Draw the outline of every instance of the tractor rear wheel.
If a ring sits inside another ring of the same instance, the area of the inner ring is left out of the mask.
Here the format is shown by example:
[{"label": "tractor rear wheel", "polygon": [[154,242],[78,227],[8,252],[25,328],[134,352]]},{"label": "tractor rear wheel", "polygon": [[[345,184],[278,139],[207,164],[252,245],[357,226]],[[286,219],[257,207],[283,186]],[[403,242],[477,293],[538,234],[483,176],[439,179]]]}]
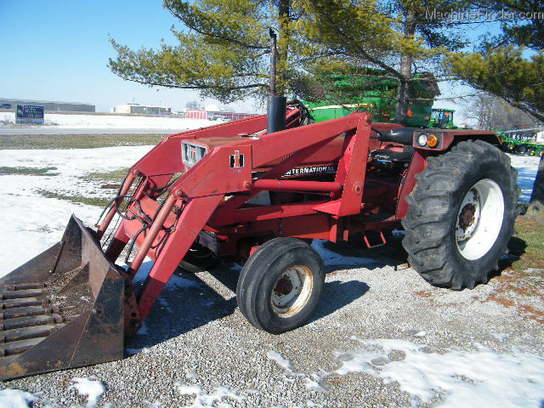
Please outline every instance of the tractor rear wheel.
[{"label": "tractor rear wheel", "polygon": [[409,210],[402,223],[407,232],[402,243],[409,255],[409,262],[423,278],[433,285],[458,290],[475,287],[478,283],[487,283],[490,271],[498,268],[498,261],[505,252],[509,240],[513,232],[516,205],[519,192],[516,182],[516,170],[511,168],[509,157],[492,145],[482,141],[462,141],[443,155],[429,158],[428,167],[417,176],[416,186],[408,198]]},{"label": "tractor rear wheel", "polygon": [[306,243],[298,239],[290,238],[275,238],[262,245],[246,262],[241,272],[237,286],[237,300],[241,312],[253,326],[274,334],[282,333],[302,326],[310,317],[318,304],[324,283],[324,268],[320,256]]}]

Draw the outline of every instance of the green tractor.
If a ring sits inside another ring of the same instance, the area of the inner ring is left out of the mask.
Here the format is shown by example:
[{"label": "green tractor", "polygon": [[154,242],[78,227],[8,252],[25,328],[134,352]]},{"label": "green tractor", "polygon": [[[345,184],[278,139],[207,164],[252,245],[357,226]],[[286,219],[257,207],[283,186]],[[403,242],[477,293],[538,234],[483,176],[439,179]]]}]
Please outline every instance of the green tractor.
[{"label": "green tractor", "polygon": [[[361,79],[348,75],[334,74],[327,78],[330,82],[329,94],[319,99],[303,100],[314,122],[320,122],[345,116],[355,111],[368,111],[373,113],[374,120],[378,122],[399,122],[396,117],[398,81],[383,77],[387,75],[384,71],[374,69],[371,74]],[[409,93],[412,102],[408,105],[407,116],[403,122],[405,126],[428,128],[442,128],[451,129],[456,128],[453,122],[454,110],[448,109],[432,109],[434,98],[440,94],[434,78],[430,73],[415,74],[413,78],[421,78],[421,81],[410,82]],[[342,103],[337,103],[340,98]],[[334,94],[340,94],[341,98]]]},{"label": "green tractor", "polygon": [[450,129],[454,129],[458,128],[454,125],[453,119],[455,111],[450,109],[443,109],[433,108],[431,114],[431,118],[429,122],[429,127],[434,128]]}]

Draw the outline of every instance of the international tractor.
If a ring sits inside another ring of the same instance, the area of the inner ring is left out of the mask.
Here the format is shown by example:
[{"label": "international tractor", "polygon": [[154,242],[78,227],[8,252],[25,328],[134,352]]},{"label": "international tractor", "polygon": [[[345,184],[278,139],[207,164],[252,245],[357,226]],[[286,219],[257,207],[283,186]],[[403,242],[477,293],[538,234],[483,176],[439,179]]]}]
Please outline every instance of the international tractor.
[{"label": "international tractor", "polygon": [[[150,314],[161,292],[183,260],[208,262],[211,258],[228,259],[243,264],[236,291],[239,309],[253,327],[276,335],[296,328],[308,321],[320,300],[325,280],[323,261],[310,245],[312,240],[357,241],[362,245],[385,244],[389,230],[404,229],[403,243],[410,264],[430,285],[458,290],[486,283],[506,250],[512,233],[518,192],[515,172],[508,157],[500,150],[498,138],[493,132],[461,129],[433,129],[372,120],[370,112],[357,112],[338,118],[310,124],[308,110],[300,104],[291,104],[278,116],[282,126],[276,126],[264,115],[170,135],[133,165],[94,229],[72,216],[61,241],[1,279],[0,378],[5,379],[123,359],[125,339],[133,335]],[[146,259],[154,261],[142,286],[135,289],[132,281]]]}]

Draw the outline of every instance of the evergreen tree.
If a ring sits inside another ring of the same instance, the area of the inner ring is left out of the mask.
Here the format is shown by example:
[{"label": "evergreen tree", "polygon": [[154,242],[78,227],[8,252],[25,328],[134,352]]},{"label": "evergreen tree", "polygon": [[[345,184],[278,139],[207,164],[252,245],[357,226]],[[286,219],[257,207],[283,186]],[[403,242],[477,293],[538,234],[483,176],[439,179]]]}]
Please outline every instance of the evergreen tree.
[{"label": "evergreen tree", "polygon": [[[502,22],[503,33],[499,37],[484,41],[481,52],[471,53],[457,53],[449,56],[445,63],[451,72],[475,88],[489,92],[502,98],[514,106],[528,113],[540,121],[544,121],[544,2],[532,0],[493,0],[480,3],[481,6],[505,14],[511,18]],[[530,210],[536,213],[544,213],[544,157],[542,157],[533,188]]]},{"label": "evergreen tree", "polygon": [[450,55],[446,63],[451,72],[473,87],[493,94],[502,98],[513,106],[525,111],[541,121],[544,121],[544,52],[540,51],[528,58],[523,56],[524,49],[521,47],[507,46],[492,50],[488,49],[487,52],[482,52]]},{"label": "evergreen tree", "polygon": [[304,77],[312,75],[312,69],[321,64],[351,67],[381,68],[386,76],[398,81],[399,120],[405,115],[408,101],[408,88],[416,67],[436,70],[438,61],[446,50],[454,50],[463,45],[459,32],[454,32],[454,26],[428,17],[434,12],[446,13],[466,7],[467,2],[458,0],[229,0],[165,0],[164,5],[183,25],[183,29],[173,31],[179,41],[177,45],[162,44],[160,48],[133,50],[112,40],[118,55],[109,62],[111,70],[124,79],[150,85],[201,90],[201,95],[217,98],[225,103],[268,93],[270,50],[269,28],[278,33],[277,57],[277,94],[293,93]]},{"label": "evergreen tree", "polygon": [[311,43],[314,55],[337,59],[355,66],[364,65],[382,69],[387,73],[387,77],[398,81],[398,96],[397,119],[401,121],[406,117],[410,97],[409,92],[410,82],[423,80],[414,76],[416,66],[425,71],[438,71],[437,64],[446,52],[456,50],[464,46],[462,33],[457,24],[436,18],[435,15],[447,15],[453,12],[465,9],[470,3],[466,1],[416,0],[372,0],[364,1],[342,0],[309,0],[305,2],[307,12],[313,19],[299,21],[304,37]]},{"label": "evergreen tree", "polygon": [[[179,43],[175,45],[161,44],[159,49],[142,49],[134,51],[112,39],[113,45],[118,54],[116,58],[108,60],[112,71],[123,79],[149,85],[200,90],[203,97],[213,97],[224,102],[239,100],[263,91],[267,87],[269,46],[268,29],[272,27],[280,32],[280,41],[278,45],[278,64],[280,72],[285,72],[290,34],[288,28],[290,19],[289,10],[289,0],[279,0],[278,8],[275,1],[230,0],[199,0],[195,1],[165,0],[164,7],[182,23],[182,30],[171,29]],[[286,82],[280,79],[280,87]]]}]

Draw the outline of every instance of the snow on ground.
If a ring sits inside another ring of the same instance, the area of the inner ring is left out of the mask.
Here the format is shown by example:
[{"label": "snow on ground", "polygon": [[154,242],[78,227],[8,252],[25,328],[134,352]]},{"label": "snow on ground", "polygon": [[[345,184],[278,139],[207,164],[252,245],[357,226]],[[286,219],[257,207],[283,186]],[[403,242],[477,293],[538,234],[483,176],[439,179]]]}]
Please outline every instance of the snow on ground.
[{"label": "snow on ground", "polygon": [[[544,360],[536,354],[513,348],[503,352],[494,351],[463,338],[464,350],[448,342],[447,348],[438,352],[424,345],[444,327],[433,329],[418,321],[425,330],[413,329],[414,341],[383,339],[383,334],[373,334],[377,339],[351,338],[356,344],[339,346],[330,339],[324,343],[331,346],[333,366],[326,369],[322,367],[303,370],[294,359],[284,357],[289,349],[282,349],[270,336],[259,341],[260,347],[266,347],[263,355],[284,373],[277,379],[283,388],[291,384],[302,383],[305,391],[323,395],[332,393],[339,382],[331,381],[339,376],[355,383],[359,390],[364,390],[357,375],[364,374],[386,384],[398,383],[401,390],[411,395],[413,406],[424,404],[452,408],[472,406],[513,407],[531,407],[540,408],[544,383]],[[0,222],[3,227],[3,253],[8,254],[0,259],[0,275],[5,274],[59,240],[72,211],[88,225],[92,225],[100,214],[101,208],[41,196],[40,189],[68,195],[90,195],[99,189],[97,182],[84,179],[90,172],[105,172],[129,166],[149,150],[152,146],[136,146],[93,149],[57,150],[0,150],[0,167],[54,167],[45,176],[27,175],[0,175]],[[244,405],[246,399],[251,398],[250,391],[240,391],[220,385],[229,382],[220,382],[206,387],[191,383],[191,377],[176,383],[178,396],[190,397],[190,407],[233,406]],[[377,269],[363,277],[372,289],[363,299],[366,333],[372,333],[367,322],[386,313],[391,304],[365,304],[375,291],[382,298],[387,290],[380,275],[397,273],[385,268],[383,273]],[[72,388],[87,398],[87,406],[94,406],[100,398],[108,399],[103,380],[110,384],[110,378],[100,375],[95,380],[86,373],[73,380]],[[329,267],[350,269],[364,264],[372,270],[372,259],[348,257],[331,252],[321,241],[314,245],[322,253]],[[524,200],[528,198],[538,163],[538,158],[512,156],[512,164],[520,171],[519,182],[524,193]],[[25,408],[38,397],[23,391],[8,389],[0,391],[0,407]],[[333,320],[324,317],[301,329],[298,333],[314,331],[324,335],[321,325],[330,324],[326,331],[337,333],[343,327],[352,327],[338,322],[356,303],[345,305]],[[179,277],[170,283],[181,291],[196,285],[193,281]],[[195,329],[192,334],[209,326],[214,330],[227,330],[231,326],[219,320]],[[418,298],[409,293],[398,294],[408,283],[392,289],[396,298]],[[229,331],[225,338],[233,336],[239,341],[252,341],[253,332],[248,332],[249,340]],[[146,358],[155,351],[153,347],[141,354],[136,349],[134,358]],[[187,347],[192,336],[179,336]],[[447,293],[446,297],[469,296],[464,293]],[[341,334],[336,335],[334,342],[350,338]],[[411,280],[415,291],[423,282]],[[45,378],[55,378],[64,374],[54,373]],[[242,349],[248,346],[236,343],[236,347]],[[468,305],[455,309],[457,314]],[[338,275],[331,274],[330,280],[337,279]],[[323,351],[322,358],[326,359],[328,351]],[[175,347],[175,355],[179,356],[179,347]],[[268,372],[267,381],[274,384]],[[491,286],[485,286],[481,291],[490,290]],[[388,285],[395,285],[397,277]],[[354,282],[349,274],[348,283]],[[393,308],[393,315],[400,312]],[[358,317],[362,312],[351,314]],[[100,365],[104,370],[110,366]]]},{"label": "snow on ground", "polygon": [[496,408],[527,407],[539,408],[544,384],[544,358],[523,352],[497,353],[482,347],[475,351],[452,350],[442,354],[429,351],[426,346],[403,340],[388,339],[364,340],[353,338],[361,344],[363,350],[336,354],[341,364],[336,373],[342,375],[354,373],[364,373],[381,378],[387,383],[398,382],[401,390],[407,392],[414,398],[413,405],[428,403],[439,397],[443,400],[437,406],[443,408],[490,407]]},{"label": "snow on ground", "polygon": [[0,408],[27,408],[31,407],[33,402],[37,400],[37,399],[33,394],[23,391],[15,389],[10,389],[8,388],[0,391]]},{"label": "snow on ground", "polygon": [[[395,382],[399,384],[401,390],[412,396],[412,407],[431,403],[438,408],[492,407],[497,408],[531,407],[540,408],[540,404],[544,382],[544,358],[536,355],[520,351],[515,351],[508,353],[498,353],[477,344],[477,350],[469,351],[454,348],[444,353],[433,352],[428,346],[398,339],[360,339],[354,336],[350,338],[360,344],[356,350],[346,351],[336,351],[337,369],[333,371],[308,374],[293,372],[292,363],[276,351],[268,351],[265,355],[284,369],[286,377],[302,377],[306,388],[311,391],[328,392],[323,384],[327,382],[327,378],[334,375],[347,376],[354,374],[366,374],[383,380],[386,384]],[[413,337],[423,337],[419,331]]]},{"label": "snow on ground", "polygon": [[151,146],[128,146],[92,149],[54,150],[0,150],[0,165],[6,167],[54,168],[43,176],[31,175],[0,175],[0,195],[2,199],[0,206],[0,223],[3,227],[4,237],[10,237],[3,240],[3,252],[10,255],[0,258],[0,277],[37,255],[59,240],[72,213],[82,219],[86,225],[94,225],[102,211],[100,207],[81,204],[55,198],[48,198],[40,194],[41,190],[72,196],[79,195],[92,196],[111,195],[113,190],[101,190],[99,182],[87,180],[83,177],[92,172],[106,172],[129,166],[151,149]]},{"label": "snow on ground", "polygon": [[[165,116],[142,116],[120,115],[102,115],[80,114],[59,114],[45,113],[45,126],[31,126],[30,129],[55,127],[62,128],[106,129],[108,128],[139,129],[173,130],[180,131],[186,129],[191,129],[208,126],[221,122]],[[15,120],[15,112],[0,112],[0,122],[6,123],[10,126],[14,124]]]},{"label": "snow on ground", "polygon": [[534,180],[538,169],[540,158],[538,157],[522,156],[509,154],[511,161],[511,165],[518,170],[518,184],[521,190],[520,197],[520,201],[529,202],[533,187]]},{"label": "snow on ground", "polygon": [[[29,175],[0,175],[0,194],[3,198],[0,207],[0,222],[3,227],[5,236],[11,238],[4,241],[4,250],[11,255],[0,259],[0,276],[2,276],[59,240],[71,214],[74,213],[88,225],[93,225],[100,214],[102,208],[51,198],[47,198],[40,194],[40,190],[51,191],[66,195],[78,195],[103,197],[111,194],[112,190],[101,190],[99,182],[87,180],[83,177],[92,172],[106,172],[129,166],[151,149],[151,146],[129,146],[92,149],[52,150],[0,150],[0,166],[11,167],[54,168],[43,176]],[[538,166],[539,158],[511,155],[512,165],[519,170],[518,182],[522,190],[521,200],[528,201]],[[360,266],[367,261],[371,265],[375,260],[341,256],[328,250],[321,243],[316,242],[315,246],[322,256],[336,265],[352,266]]]},{"label": "snow on ground", "polygon": [[86,407],[89,408],[93,408],[96,406],[99,399],[106,391],[105,385],[99,380],[95,378],[73,378],[70,388],[76,390],[78,394],[86,398],[87,402]]},{"label": "snow on ground", "polygon": [[212,408],[217,406],[224,408],[232,408],[232,405],[226,402],[228,399],[238,401],[241,399],[236,392],[228,388],[222,386],[216,387],[214,391],[210,393],[205,393],[199,385],[186,385],[178,384],[177,387],[178,392],[182,395],[195,395],[195,399],[191,405],[184,407],[187,408]]}]

